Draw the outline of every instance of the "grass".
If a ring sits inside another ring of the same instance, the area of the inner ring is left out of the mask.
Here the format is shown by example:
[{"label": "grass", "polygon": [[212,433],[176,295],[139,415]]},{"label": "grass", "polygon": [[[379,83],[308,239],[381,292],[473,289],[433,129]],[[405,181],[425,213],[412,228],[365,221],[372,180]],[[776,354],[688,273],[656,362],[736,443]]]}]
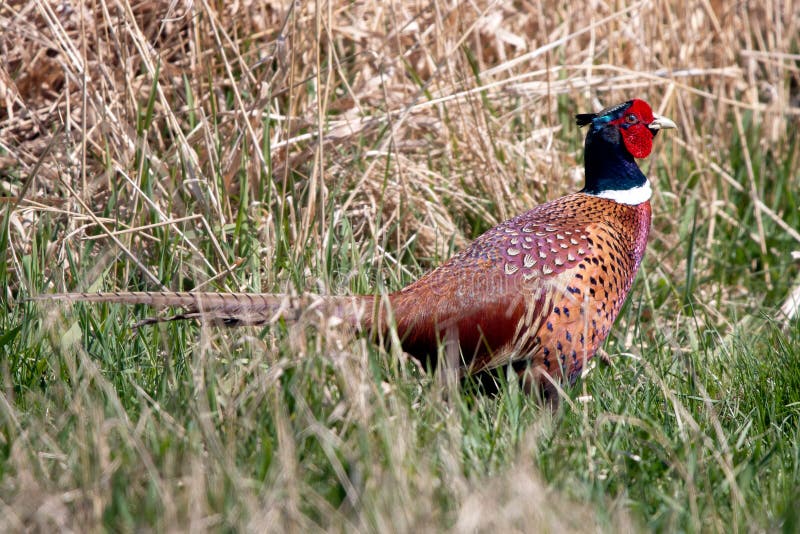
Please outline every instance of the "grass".
[{"label": "grass", "polygon": [[[65,11],[61,4],[14,2],[0,5],[3,56],[0,60],[0,183],[4,197],[0,237],[0,530],[230,530],[487,531],[797,531],[800,479],[800,323],[779,311],[800,281],[792,251],[799,249],[799,10],[792,2],[745,7],[687,0],[587,9],[552,1],[536,7],[490,3],[259,3],[232,13],[228,5],[102,2]],[[26,296],[67,289],[191,289],[365,293],[400,288],[496,223],[537,203],[579,188],[582,136],[571,117],[633,96],[645,98],[681,126],[656,139],[655,153],[641,165],[656,185],[653,231],[641,272],[605,347],[615,365],[595,364],[553,415],[501,374],[498,396],[483,395],[470,384],[454,392],[396,352],[349,334],[331,322],[224,330],[180,322],[131,330],[146,309],[94,305],[46,306],[25,301]]]}]

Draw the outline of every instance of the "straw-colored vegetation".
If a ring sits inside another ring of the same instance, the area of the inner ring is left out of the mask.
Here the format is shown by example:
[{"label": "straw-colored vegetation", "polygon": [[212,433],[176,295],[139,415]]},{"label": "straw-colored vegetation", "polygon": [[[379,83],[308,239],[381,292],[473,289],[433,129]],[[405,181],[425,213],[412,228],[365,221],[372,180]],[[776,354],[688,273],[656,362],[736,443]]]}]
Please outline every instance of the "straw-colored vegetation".
[{"label": "straw-colored vegetation", "polygon": [[[796,250],[800,250],[800,138],[800,6],[796,2],[693,0],[622,2],[489,1],[167,2],[14,0],[0,4],[0,187],[2,191],[0,362],[0,530],[324,529],[369,531],[514,528],[528,531],[650,528],[717,531],[798,528],[800,340],[792,295],[800,297]],[[495,398],[472,390],[448,391],[395,351],[349,335],[334,324],[227,330],[178,323],[130,331],[141,311],[114,306],[44,306],[24,302],[25,296],[52,291],[145,288],[350,293],[397,289],[502,219],[582,186],[582,135],[571,117],[634,97],[644,98],[681,128],[657,138],[654,155],[641,164],[655,184],[653,233],[637,284],[606,346],[616,366],[593,368],[553,417],[508,383]]]}]

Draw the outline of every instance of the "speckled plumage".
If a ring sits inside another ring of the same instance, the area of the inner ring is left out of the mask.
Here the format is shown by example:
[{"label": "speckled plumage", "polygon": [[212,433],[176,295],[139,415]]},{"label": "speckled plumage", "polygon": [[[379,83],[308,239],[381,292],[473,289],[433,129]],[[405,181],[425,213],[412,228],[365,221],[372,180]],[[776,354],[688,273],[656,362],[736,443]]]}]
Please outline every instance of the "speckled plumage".
[{"label": "speckled plumage", "polygon": [[582,191],[542,204],[489,230],[442,265],[401,290],[378,300],[373,296],[342,297],[292,296],[269,294],[165,293],[70,293],[41,297],[73,301],[140,303],[158,306],[182,306],[187,312],[168,318],[147,319],[142,323],[193,318],[226,326],[264,324],[281,317],[294,318],[310,310],[341,318],[358,328],[382,333],[395,323],[404,351],[428,363],[443,352],[447,364],[467,374],[511,364],[529,385],[548,384],[547,378],[574,381],[607,336],[627,296],[643,256],[651,222],[650,184],[633,159],[649,156],[654,138],[659,129],[676,127],[670,120],[655,116],[646,102],[633,100],[596,113],[576,115],[578,125],[589,126],[585,146],[586,186]]},{"label": "speckled plumage", "polygon": [[437,343],[457,339],[465,371],[474,372],[516,362],[521,370],[545,371],[553,377],[567,376],[574,379],[608,334],[630,288],[642,258],[650,226],[651,213],[649,203],[631,206],[577,192],[541,205],[490,230],[444,264],[402,290],[388,297],[405,351],[420,356],[437,354]]}]

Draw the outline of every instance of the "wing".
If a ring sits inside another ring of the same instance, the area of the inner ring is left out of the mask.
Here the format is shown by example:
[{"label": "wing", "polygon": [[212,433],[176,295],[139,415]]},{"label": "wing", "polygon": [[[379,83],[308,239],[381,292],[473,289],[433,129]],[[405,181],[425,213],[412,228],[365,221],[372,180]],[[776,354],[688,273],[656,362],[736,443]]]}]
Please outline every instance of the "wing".
[{"label": "wing", "polygon": [[418,357],[435,357],[440,342],[457,339],[465,365],[471,370],[498,366],[516,357],[529,357],[536,349],[535,334],[552,309],[555,301],[565,291],[564,274],[575,268],[593,250],[587,228],[595,221],[578,202],[586,195],[570,195],[543,205],[494,227],[438,268],[389,297],[404,350]]}]

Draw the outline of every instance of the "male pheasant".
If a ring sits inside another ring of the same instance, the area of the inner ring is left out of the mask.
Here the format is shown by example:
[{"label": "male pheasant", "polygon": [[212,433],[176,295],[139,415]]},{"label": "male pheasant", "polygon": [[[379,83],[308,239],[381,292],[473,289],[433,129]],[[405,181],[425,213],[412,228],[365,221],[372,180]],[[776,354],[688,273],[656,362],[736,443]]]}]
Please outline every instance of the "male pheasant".
[{"label": "male pheasant", "polygon": [[385,296],[325,297],[291,297],[273,294],[176,293],[127,292],[119,293],[67,293],[40,297],[73,301],[108,302],[185,307],[187,312],[173,317],[148,319],[144,323],[189,318],[230,326],[264,324],[315,305],[365,331],[384,332],[394,323],[404,351],[425,362],[435,362],[438,354],[444,354],[448,363],[467,374],[511,364],[530,387],[538,384],[550,391],[551,379],[573,382],[604,341],[625,300],[643,256],[651,223],[651,184],[633,159],[648,157],[658,130],[677,127],[671,120],[654,114],[646,102],[636,99],[593,113],[576,115],[578,126],[589,126],[585,142],[585,186],[581,191],[542,204],[487,231],[461,252],[407,287]]}]

